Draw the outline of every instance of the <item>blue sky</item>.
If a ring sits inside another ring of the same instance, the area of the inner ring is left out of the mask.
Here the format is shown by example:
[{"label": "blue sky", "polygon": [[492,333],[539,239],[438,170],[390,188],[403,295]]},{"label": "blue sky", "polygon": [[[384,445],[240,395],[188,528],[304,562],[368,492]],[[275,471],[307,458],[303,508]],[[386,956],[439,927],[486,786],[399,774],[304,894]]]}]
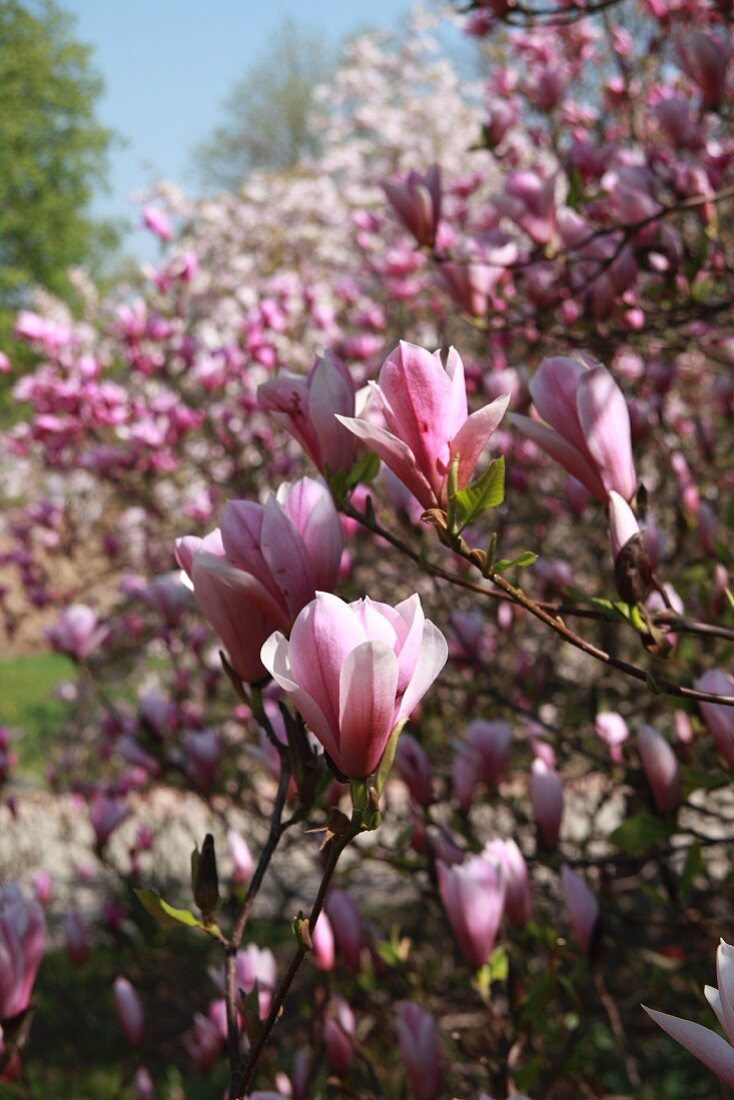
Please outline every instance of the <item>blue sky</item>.
[{"label": "blue sky", "polygon": [[[395,27],[414,6],[411,0],[243,0],[58,0],[59,7],[77,17],[75,37],[93,47],[94,64],[106,82],[106,92],[97,109],[100,120],[127,140],[127,145],[112,152],[110,176],[111,192],[96,202],[95,213],[134,220],[137,214],[128,196],[160,178],[167,178],[191,191],[197,186],[191,170],[191,149],[222,119],[220,105],[236,81],[266,50],[268,39],[287,15],[323,32],[330,45],[368,26]],[[127,243],[128,249],[139,255],[148,252],[141,233],[134,233]]]}]

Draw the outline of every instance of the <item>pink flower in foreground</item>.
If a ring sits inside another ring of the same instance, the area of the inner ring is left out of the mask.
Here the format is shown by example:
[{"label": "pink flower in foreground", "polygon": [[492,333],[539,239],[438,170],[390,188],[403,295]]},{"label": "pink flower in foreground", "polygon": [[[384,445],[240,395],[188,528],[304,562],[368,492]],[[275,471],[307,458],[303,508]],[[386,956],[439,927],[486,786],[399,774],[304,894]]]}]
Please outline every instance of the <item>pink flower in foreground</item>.
[{"label": "pink flower in foreground", "polygon": [[504,876],[499,863],[484,853],[466,859],[463,863],[450,866],[439,861],[437,867],[439,891],[452,929],[468,966],[480,967],[488,961],[494,946],[504,908],[505,894]]},{"label": "pink flower in foreground", "polygon": [[387,428],[377,427],[364,420],[342,417],[337,418],[373,450],[413,494],[424,508],[445,507],[447,502],[447,484],[450,465],[458,458],[457,483],[460,490],[469,483],[478,460],[505,413],[510,396],[504,395],[469,416],[462,360],[453,347],[449,351],[445,370],[438,352],[433,354],[415,345],[402,342],[383,363],[377,384],[373,389],[382,410]]},{"label": "pink flower in foreground", "polygon": [[27,1009],[30,1001],[32,989],[43,954],[46,928],[42,909],[38,901],[26,902],[17,884],[10,884],[0,890],[0,1021],[11,1019]]},{"label": "pink flower in foreground", "polygon": [[288,641],[280,631],[268,639],[262,650],[262,662],[289,696],[340,772],[350,778],[365,778],[377,769],[393,728],[410,714],[436,678],[447,658],[447,644],[441,632],[425,617],[417,594],[394,607],[365,598],[349,604],[328,593],[320,592],[297,616]]},{"label": "pink flower in foreground", "polygon": [[231,501],[224,508],[221,530],[215,530],[203,539],[188,537],[176,541],[177,559],[192,581],[197,602],[222,641],[235,672],[244,682],[257,682],[267,674],[259,656],[262,645],[276,628],[288,632],[298,612],[312,599],[316,590],[332,588],[336,583],[343,544],[341,525],[327,488],[321,483],[305,477],[294,485],[284,485],[264,505],[248,501]]},{"label": "pink flower in foreground", "polygon": [[717,950],[717,973],[718,987],[705,986],[704,993],[726,1035],[726,1039],[710,1029],[696,1023],[642,1006],[649,1016],[666,1032],[712,1071],[729,1087],[734,1087],[734,948],[722,939]]},{"label": "pink flower in foreground", "polygon": [[609,493],[614,490],[627,502],[635,495],[637,480],[631,448],[630,420],[625,398],[608,370],[601,363],[590,367],[580,360],[566,357],[545,358],[529,385],[536,411],[544,423],[522,416],[512,416],[513,422],[527,435],[579,481],[606,507]]},{"label": "pink flower in foreground", "polygon": [[388,199],[396,213],[404,225],[415,238],[418,244],[429,248],[434,245],[441,214],[442,196],[440,172],[439,165],[433,164],[424,175],[412,170],[402,183],[383,181],[382,186]]},{"label": "pink flower in foreground", "polygon": [[355,409],[355,395],[353,382],[346,365],[336,356],[327,351],[323,356],[319,356],[306,377],[283,372],[275,378],[260,385],[258,389],[258,403],[262,409],[272,413],[275,419],[298,441],[320,472],[348,470],[354,461],[355,439],[335,417],[335,413],[353,417]]},{"label": "pink flower in foreground", "polygon": [[396,1007],[398,1037],[403,1060],[415,1100],[437,1100],[441,1093],[441,1072],[440,1067],[441,1055],[437,1024],[432,1014],[413,1002],[401,1001]]},{"label": "pink flower in foreground", "polygon": [[[730,766],[734,768],[734,707],[726,705],[706,702],[700,702],[699,707],[708,728],[719,751]],[[698,690],[717,695],[734,696],[734,680],[720,669],[712,669],[694,681],[694,685]]]}]

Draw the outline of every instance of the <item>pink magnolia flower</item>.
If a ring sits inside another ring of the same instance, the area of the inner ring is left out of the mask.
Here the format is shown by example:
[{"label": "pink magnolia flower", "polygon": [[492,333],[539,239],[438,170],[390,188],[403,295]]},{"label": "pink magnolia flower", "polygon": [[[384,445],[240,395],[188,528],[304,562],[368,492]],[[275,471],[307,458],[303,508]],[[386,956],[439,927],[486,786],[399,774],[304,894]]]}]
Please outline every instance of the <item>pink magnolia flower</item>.
[{"label": "pink magnolia flower", "polygon": [[681,799],[681,785],[680,772],[677,758],[668,742],[651,726],[642,724],[637,733],[637,745],[643,767],[651,789],[655,806],[659,813],[664,814],[669,813],[676,809]]},{"label": "pink magnolia flower", "polygon": [[726,1039],[710,1029],[696,1023],[642,1006],[649,1016],[666,1032],[718,1076],[728,1086],[734,1089],[734,947],[721,939],[716,958],[718,987],[705,986],[704,993],[726,1035]]},{"label": "pink magnolia flower", "polygon": [[400,738],[396,753],[395,764],[400,777],[406,785],[414,802],[419,806],[426,807],[434,801],[433,784],[433,773],[429,756],[417,740],[409,733],[403,733]]},{"label": "pink magnolia flower", "polygon": [[628,739],[629,733],[627,724],[622,716],[616,712],[598,712],[595,719],[595,732],[598,738],[608,746],[611,760],[616,763],[621,763],[623,759],[621,745]]},{"label": "pink magnolia flower", "polygon": [[355,974],[360,966],[362,952],[366,944],[365,926],[358,908],[352,897],[344,890],[335,889],[329,893],[326,903],[326,909],[337,948],[341,957],[342,965],[348,974]]},{"label": "pink magnolia flower", "polygon": [[128,1042],[132,1047],[140,1044],[144,1035],[145,1023],[144,1010],[139,996],[129,980],[122,976],[115,978],[113,990],[115,1005],[122,1029]]},{"label": "pink magnolia flower", "polygon": [[423,175],[412,170],[402,183],[383,181],[382,186],[389,201],[403,224],[414,237],[419,245],[431,248],[434,244],[441,215],[442,195],[440,169],[436,163]]},{"label": "pink magnolia flower", "polygon": [[322,910],[317,920],[312,933],[313,952],[314,960],[319,968],[328,972],[334,968],[335,960],[335,949],[334,936],[330,920],[326,912]]},{"label": "pink magnolia flower", "polygon": [[12,883],[0,889],[0,1021],[8,1020],[25,1011],[28,1007],[34,982],[43,955],[46,929],[42,908],[38,901],[26,902],[17,884]]},{"label": "pink magnolia flower", "polygon": [[352,1010],[344,998],[335,993],[330,1000],[324,1019],[323,1031],[326,1059],[331,1072],[342,1077],[350,1067],[353,1054],[353,1041],[356,1030],[356,1020]]},{"label": "pink magnolia flower", "polygon": [[600,913],[598,901],[583,879],[564,865],[561,874],[562,885],[565,903],[575,941],[582,954],[589,954],[598,924]]},{"label": "pink magnolia flower", "polygon": [[529,922],[532,906],[529,875],[526,862],[519,847],[513,839],[495,839],[485,845],[484,852],[499,863],[503,871],[505,886],[505,894],[503,915],[514,928],[523,928]]},{"label": "pink magnolia flower", "polygon": [[402,1057],[415,1100],[437,1100],[441,1093],[442,1084],[440,1063],[441,1057],[438,1029],[433,1015],[414,1002],[402,1001],[396,1005],[398,1039]]},{"label": "pink magnolia flower", "polygon": [[289,642],[280,631],[271,636],[262,648],[262,661],[277,683],[287,692],[337,768],[345,777],[362,778],[371,775],[378,766],[395,725],[407,719],[443,667],[447,658],[447,644],[441,632],[425,617],[417,594],[393,607],[366,598],[349,604],[328,593],[320,592],[295,618]]},{"label": "pink magnolia flower", "polygon": [[407,487],[425,508],[446,507],[448,473],[452,462],[458,458],[457,484],[460,490],[470,482],[476,463],[506,411],[509,395],[504,395],[469,416],[468,412],[463,363],[455,349],[449,349],[446,370],[442,365],[439,352],[433,354],[415,345],[402,342],[385,361],[380,371],[378,384],[373,389],[383,412],[387,428],[381,428],[359,419],[339,417],[341,421],[373,450]]},{"label": "pink magnolia flower", "polygon": [[163,241],[169,241],[172,236],[171,226],[168,218],[164,212],[158,208],[153,206],[146,206],[142,212],[142,221],[143,225]]},{"label": "pink magnolia flower", "polygon": [[298,441],[320,472],[348,470],[354,461],[355,439],[335,418],[335,414],[353,417],[355,409],[355,394],[353,382],[346,366],[338,357],[327,351],[323,356],[319,356],[306,377],[283,372],[275,378],[260,385],[258,389],[258,403],[263,410],[271,412],[276,420]]},{"label": "pink magnolia flower", "polygon": [[77,661],[82,661],[93,653],[105,639],[109,632],[108,627],[100,626],[96,612],[91,608],[82,604],[73,604],[62,611],[57,621],[46,630],[46,636],[52,647],[59,652],[65,653]]},{"label": "pink magnolia flower", "polygon": [[514,414],[512,421],[593,494],[606,507],[609,493],[614,490],[627,502],[635,495],[637,480],[631,448],[630,420],[625,398],[608,370],[601,364],[590,366],[578,359],[554,357],[544,359],[529,386],[536,410],[544,423]]},{"label": "pink magnolia flower", "polygon": [[232,501],[225,506],[221,527],[204,538],[187,537],[176,541],[177,560],[192,581],[197,602],[222,641],[234,670],[244,682],[257,682],[267,674],[259,656],[262,645],[275,629],[289,631],[298,612],[312,599],[317,588],[328,589],[336,584],[343,545],[342,527],[327,488],[322,483],[305,478],[293,485],[284,485],[263,505],[248,501]]},{"label": "pink magnolia flower", "polygon": [[234,829],[230,829],[227,834],[227,841],[234,866],[231,880],[234,885],[246,885],[251,879],[254,868],[254,860],[246,840],[241,834]]},{"label": "pink magnolia flower", "polygon": [[[708,728],[719,751],[730,766],[734,768],[734,707],[716,703],[700,702],[699,707]],[[694,681],[694,685],[698,690],[717,695],[734,696],[734,678],[719,669],[712,669]]]},{"label": "pink magnolia flower", "polygon": [[104,846],[112,834],[117,828],[129,815],[131,811],[122,801],[103,792],[97,792],[93,797],[89,805],[90,820],[95,833],[95,842],[100,847]]},{"label": "pink magnolia flower", "polygon": [[563,790],[560,778],[556,770],[550,766],[542,759],[538,757],[533,761],[530,782],[530,793],[532,810],[540,841],[544,847],[553,848],[558,842],[563,810]]},{"label": "pink magnolia flower", "polygon": [[503,872],[498,862],[483,853],[469,858],[460,864],[448,865],[438,861],[437,866],[439,892],[451,926],[467,965],[471,967],[480,967],[488,961],[494,946],[503,911],[505,898],[505,884]]},{"label": "pink magnolia flower", "polygon": [[550,243],[556,231],[556,211],[555,200],[556,176],[545,179],[536,172],[525,170],[511,173],[507,177],[503,194],[494,196],[493,201],[496,210],[516,223],[531,239],[536,245],[545,245]]},{"label": "pink magnolia flower", "polygon": [[681,39],[677,45],[679,63],[682,70],[699,88],[702,94],[702,104],[705,109],[713,109],[719,106],[725,96],[727,70],[731,56],[731,50],[729,46],[713,36],[700,30],[692,30]]}]

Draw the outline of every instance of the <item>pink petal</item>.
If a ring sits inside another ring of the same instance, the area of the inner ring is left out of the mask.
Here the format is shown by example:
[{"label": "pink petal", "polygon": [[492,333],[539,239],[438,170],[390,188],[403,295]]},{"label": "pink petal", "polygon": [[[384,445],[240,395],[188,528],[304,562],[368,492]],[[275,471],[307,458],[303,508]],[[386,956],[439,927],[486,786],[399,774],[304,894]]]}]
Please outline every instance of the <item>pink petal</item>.
[{"label": "pink petal", "polygon": [[203,586],[208,580],[218,586],[218,600],[235,602],[238,594],[256,609],[268,616],[278,625],[287,630],[290,625],[290,619],[286,614],[282,604],[277,601],[259,579],[247,572],[232,565],[225,559],[205,551],[199,551],[194,555],[191,575],[197,600],[208,618],[207,609],[203,602]]},{"label": "pink petal", "polygon": [[319,592],[316,597],[297,617],[290,635],[289,656],[294,680],[316,703],[327,719],[331,730],[338,731],[340,673],[349,653],[358,645],[368,640],[361,622],[351,607],[332,594]]},{"label": "pink petal", "polygon": [[586,452],[586,442],[579,418],[576,400],[576,390],[581,377],[586,373],[586,369],[580,360],[559,356],[544,359],[528,386],[536,409],[540,417],[566,441],[583,454]]},{"label": "pink petal", "polygon": [[340,422],[368,445],[369,449],[374,451],[412,493],[425,509],[438,506],[438,498],[423,472],[418,469],[415,456],[409,446],[390,432],[359,419],[337,416]]},{"label": "pink petal", "polygon": [[722,1014],[722,1025],[730,1041],[734,1041],[734,947],[728,944],[722,939],[717,950],[717,974],[718,988]]},{"label": "pink petal", "polygon": [[607,491],[615,490],[628,502],[636,492],[637,480],[631,449],[630,424],[628,408],[623,394],[606,368],[599,366],[585,372],[580,379],[577,390],[577,406],[579,418],[588,449],[597,464],[599,475]]},{"label": "pink petal", "polygon": [[423,634],[421,650],[414,671],[401,701],[395,721],[408,717],[433,683],[445,665],[448,655],[448,648],[446,640],[440,630],[427,619],[423,625]]},{"label": "pink petal", "polygon": [[696,1023],[641,1006],[660,1027],[710,1069],[728,1086],[734,1087],[734,1048],[715,1032]]},{"label": "pink petal", "polygon": [[292,619],[314,597],[315,585],[311,562],[304,543],[291,520],[287,517],[274,496],[270,496],[265,504],[261,536],[261,549],[264,560]]},{"label": "pink petal", "polygon": [[336,727],[332,727],[329,720],[317,702],[296,683],[290,661],[290,643],[282,633],[278,632],[271,635],[263,644],[260,655],[263,665],[270,673],[275,681],[288,695],[309,727],[332,758],[336,758],[338,751],[338,744],[336,738]]},{"label": "pink petal", "polygon": [[524,434],[530,438],[567,471],[585,486],[593,496],[603,504],[607,502],[607,491],[590,463],[581,452],[563,439],[552,429],[530,418],[516,414],[510,414],[509,418]]},{"label": "pink petal", "polygon": [[346,367],[339,359],[327,353],[324,357],[319,358],[309,377],[308,416],[319,444],[323,463],[332,471],[350,468],[354,454],[354,439],[336,419],[335,413],[353,417],[355,409],[354,387]]},{"label": "pink petal", "polygon": [[339,715],[340,739],[337,763],[344,774],[356,778],[368,776],[378,767],[393,727],[393,716],[398,676],[398,662],[392,649],[383,642],[369,641],[358,646],[349,654],[342,668],[340,678],[340,711]]},{"label": "pink petal", "polygon": [[460,489],[465,487],[470,481],[478,459],[486,447],[489,440],[503,418],[510,400],[509,394],[504,394],[468,417],[451,443],[451,462],[458,454],[459,458],[458,473],[458,485]]}]

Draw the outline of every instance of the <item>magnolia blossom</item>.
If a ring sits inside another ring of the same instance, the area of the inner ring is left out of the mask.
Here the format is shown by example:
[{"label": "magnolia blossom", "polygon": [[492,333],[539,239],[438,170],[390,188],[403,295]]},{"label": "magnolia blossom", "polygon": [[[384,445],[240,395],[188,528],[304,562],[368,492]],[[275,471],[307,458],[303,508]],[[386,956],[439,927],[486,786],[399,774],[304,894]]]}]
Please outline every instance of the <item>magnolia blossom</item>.
[{"label": "magnolia blossom", "polygon": [[439,861],[436,865],[440,895],[451,926],[468,967],[480,967],[487,962],[493,949],[503,912],[505,900],[505,878],[500,864],[485,852],[468,858],[461,864],[448,865]]},{"label": "magnolia blossom", "polygon": [[143,1006],[139,996],[129,980],[122,976],[118,976],[115,980],[113,988],[113,994],[116,1008],[122,1029],[128,1042],[132,1046],[138,1046],[143,1038],[145,1027],[145,1019]]},{"label": "magnolia blossom", "polygon": [[433,1015],[414,1002],[402,1001],[396,1005],[397,1029],[401,1053],[415,1100],[437,1100],[441,1092],[441,1054],[438,1029]]},{"label": "magnolia blossom", "polygon": [[609,493],[614,490],[627,502],[635,495],[637,480],[631,448],[630,419],[624,396],[605,366],[598,364],[590,366],[578,359],[554,357],[544,359],[529,386],[536,410],[544,423],[522,416],[512,416],[513,422],[592,493],[606,507]]},{"label": "magnolia blossom", "polygon": [[664,814],[674,811],[681,801],[681,781],[678,760],[670,745],[660,733],[651,726],[644,724],[639,727],[637,734],[637,745],[643,767],[651,789],[655,806],[659,813]]},{"label": "magnolia blossom", "polygon": [[642,1006],[647,1013],[659,1026],[709,1068],[729,1087],[734,1087],[734,946],[728,944],[722,939],[718,948],[716,959],[718,987],[705,986],[705,995],[726,1035],[726,1040],[713,1030],[696,1023]]},{"label": "magnolia blossom", "polygon": [[382,186],[388,199],[399,218],[420,245],[430,247],[434,245],[441,215],[442,195],[440,167],[434,163],[424,175],[411,170],[402,183],[383,181]]},{"label": "magnolia blossom", "polygon": [[286,691],[342,775],[357,779],[371,775],[379,765],[390,735],[398,723],[406,720],[444,666],[447,656],[447,644],[441,632],[425,617],[417,594],[393,607],[366,598],[347,604],[329,593],[320,592],[297,616],[288,641],[280,631],[268,639],[262,650],[262,661],[277,683]]},{"label": "magnolia blossom", "polygon": [[28,1008],[32,989],[43,954],[46,928],[42,908],[38,901],[26,902],[17,884],[10,884],[0,890],[0,1021],[12,1019]]},{"label": "magnolia blossom", "polygon": [[[730,766],[734,768],[734,707],[726,705],[707,702],[700,702],[699,707],[717,748]],[[701,691],[724,696],[734,696],[734,680],[730,675],[719,669],[711,669],[694,682],[696,688]]]},{"label": "magnolia blossom", "polygon": [[256,682],[267,674],[260,659],[260,648],[274,629],[289,630],[298,612],[312,599],[317,588],[331,588],[336,583],[343,544],[342,528],[328,490],[322,483],[306,478],[293,485],[282,485],[276,496],[270,496],[265,505],[247,501],[231,501],[225,506],[221,527],[202,539],[189,537],[176,541],[177,559],[192,581],[197,602],[225,646],[234,671],[246,682]]},{"label": "magnolia blossom", "polygon": [[82,661],[92,654],[107,637],[109,632],[108,628],[100,625],[96,612],[91,608],[82,604],[73,604],[62,611],[57,621],[46,630],[46,636],[52,647],[59,652],[65,653],[77,661]]},{"label": "magnolia blossom", "polygon": [[441,362],[440,355],[402,341],[384,362],[373,391],[382,410],[387,428],[381,428],[364,420],[341,417],[337,418],[369,446],[410,490],[424,508],[446,507],[448,474],[453,461],[458,460],[457,485],[460,490],[469,483],[478,460],[505,413],[510,396],[504,395],[469,416],[462,360],[453,347],[449,350],[446,369]]},{"label": "magnolia blossom", "polygon": [[564,899],[574,939],[580,951],[588,955],[592,947],[600,916],[599,904],[595,896],[582,878],[565,865],[562,868],[561,877]]},{"label": "magnolia blossom", "polygon": [[353,382],[346,366],[337,356],[327,352],[318,358],[306,377],[283,372],[258,388],[258,401],[261,408],[272,413],[274,417],[301,445],[320,472],[347,470],[351,467],[355,448],[355,439],[335,417],[335,413],[353,417],[355,409],[355,394]]}]

